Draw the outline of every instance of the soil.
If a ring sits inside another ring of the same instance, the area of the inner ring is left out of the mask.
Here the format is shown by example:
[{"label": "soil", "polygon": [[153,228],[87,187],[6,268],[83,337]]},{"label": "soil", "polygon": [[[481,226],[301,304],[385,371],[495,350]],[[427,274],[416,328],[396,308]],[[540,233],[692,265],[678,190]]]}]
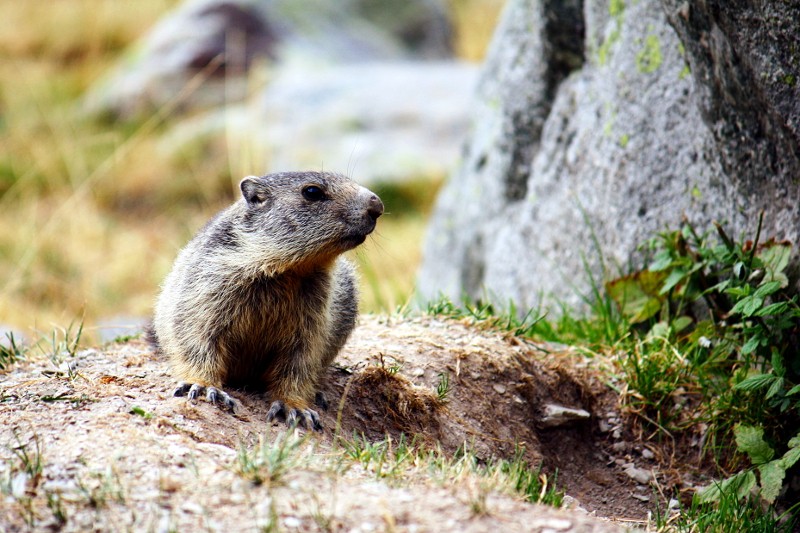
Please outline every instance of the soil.
[{"label": "soil", "polygon": [[[325,430],[310,435],[302,449],[307,461],[290,470],[279,483],[254,483],[237,472],[237,451],[265,439],[279,439],[288,429],[265,423],[269,402],[262,394],[229,390],[240,403],[234,415],[204,401],[194,403],[170,395],[175,383],[166,364],[141,339],[87,350],[56,363],[45,357],[30,357],[0,374],[0,531],[168,530],[189,528],[234,531],[273,530],[380,531],[608,531],[645,526],[657,503],[664,510],[663,488],[674,481],[658,444],[632,439],[617,406],[618,396],[599,376],[600,358],[588,358],[571,347],[528,343],[510,335],[447,319],[365,316],[330,372],[324,392],[329,408],[321,413]],[[483,487],[478,479],[449,484],[413,475],[381,482],[371,470],[355,464],[343,469],[330,467],[335,435],[355,435],[374,441],[405,436],[422,446],[438,447],[448,456],[465,447],[487,464],[522,452],[533,469],[540,467],[568,496],[568,510],[526,503],[519,495]],[[583,410],[589,416],[552,427],[543,416],[548,404]],[[41,471],[24,469],[24,456],[41,458]],[[445,374],[450,385],[447,393],[436,393]]]}]

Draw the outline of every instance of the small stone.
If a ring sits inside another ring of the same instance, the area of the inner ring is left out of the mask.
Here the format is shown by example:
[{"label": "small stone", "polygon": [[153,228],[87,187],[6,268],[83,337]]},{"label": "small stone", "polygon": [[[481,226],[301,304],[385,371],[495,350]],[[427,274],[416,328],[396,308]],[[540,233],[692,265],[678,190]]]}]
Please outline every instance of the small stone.
[{"label": "small stone", "polygon": [[506,392],[506,388],[504,385],[496,384],[494,386],[493,384],[493,389],[499,394],[503,394]]},{"label": "small stone", "polygon": [[612,436],[615,440],[619,440],[621,437],[621,433],[619,429],[615,429],[612,434]]},{"label": "small stone", "polygon": [[600,419],[598,423],[598,427],[600,432],[602,433],[606,433],[610,431],[611,427],[605,420],[601,419]]},{"label": "small stone", "polygon": [[637,482],[643,484],[649,484],[653,477],[653,475],[651,471],[644,469],[636,468],[635,466],[629,465],[624,469],[624,473]]},{"label": "small stone", "polygon": [[415,377],[420,377],[424,376],[425,372],[424,368],[420,367],[417,367],[412,370],[411,374]]},{"label": "small stone", "polygon": [[283,518],[283,523],[285,527],[292,528],[298,528],[302,525],[302,521],[299,518],[291,516],[290,516]]},{"label": "small stone", "polygon": [[680,503],[678,499],[673,498],[669,500],[668,504],[668,508],[671,509],[677,509],[680,507]]},{"label": "small stone", "polygon": [[621,452],[625,451],[628,445],[629,444],[623,441],[618,441],[620,442],[617,442],[612,445],[612,449],[616,452]]},{"label": "small stone", "polygon": [[557,427],[572,423],[577,421],[589,419],[592,414],[582,409],[576,409],[562,406],[555,404],[547,404],[544,409],[543,415],[540,421],[543,427]]},{"label": "small stone", "polygon": [[632,494],[633,498],[643,502],[648,502],[650,501],[650,497],[646,495],[638,494]]},{"label": "small stone", "polygon": [[480,378],[481,376],[482,375],[478,372],[472,372],[471,371],[470,376],[473,380],[476,380]]},{"label": "small stone", "polygon": [[650,450],[648,448],[644,448],[641,452],[642,457],[649,460],[654,458],[654,453]]}]

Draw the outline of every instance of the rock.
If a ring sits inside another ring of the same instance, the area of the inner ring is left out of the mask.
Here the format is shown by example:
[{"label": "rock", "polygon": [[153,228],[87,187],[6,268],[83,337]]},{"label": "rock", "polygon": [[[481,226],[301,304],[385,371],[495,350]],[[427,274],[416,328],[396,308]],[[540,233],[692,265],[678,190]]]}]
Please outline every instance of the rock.
[{"label": "rock", "polygon": [[279,62],[288,57],[301,57],[316,64],[359,61],[394,60],[409,58],[439,59],[452,56],[450,24],[443,3],[438,0],[416,0],[401,3],[384,0],[350,0],[334,3],[317,0],[187,0],[156,24],[153,29],[129,50],[124,61],[102,81],[91,89],[85,101],[88,112],[129,118],[163,107],[182,109],[210,106],[241,100],[247,93],[247,74],[253,64]]},{"label": "rock", "polygon": [[521,311],[558,301],[579,309],[595,285],[616,274],[623,265],[642,263],[636,247],[665,228],[677,228],[685,215],[702,232],[716,219],[724,223],[730,235],[755,234],[759,211],[765,210],[763,236],[800,242],[798,136],[800,100],[795,44],[800,28],[800,5],[795,2],[727,2],[712,0],[699,4],[670,0],[639,2],[513,0],[508,3],[484,68],[473,107],[473,124],[459,169],[451,176],[439,198],[424,245],[424,257],[418,281],[421,300],[435,299],[443,293],[458,302],[464,294],[475,300],[489,295],[499,305],[512,300]]},{"label": "rock", "polygon": [[573,423],[577,421],[586,420],[591,417],[590,413],[582,409],[578,409],[566,407],[555,404],[547,404],[544,408],[540,423],[544,427],[558,427]]},{"label": "rock", "polygon": [[653,479],[653,475],[651,471],[646,469],[642,469],[638,468],[631,464],[629,464],[623,470],[625,474],[635,481],[641,484],[646,485],[650,483]]}]

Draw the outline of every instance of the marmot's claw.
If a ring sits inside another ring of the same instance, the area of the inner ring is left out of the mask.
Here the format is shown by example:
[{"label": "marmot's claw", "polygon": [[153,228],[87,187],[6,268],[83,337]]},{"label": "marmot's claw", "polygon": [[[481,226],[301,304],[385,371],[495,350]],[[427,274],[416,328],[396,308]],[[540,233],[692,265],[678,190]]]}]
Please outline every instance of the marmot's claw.
[{"label": "marmot's claw", "polygon": [[196,400],[199,395],[204,391],[205,387],[201,385],[197,384],[192,384],[189,390],[188,395],[188,400],[192,401]]},{"label": "marmot's claw", "polygon": [[215,387],[206,387],[198,384],[194,384],[186,382],[180,382],[172,394],[177,397],[181,397],[186,396],[190,401],[194,401],[201,395],[205,393],[205,398],[209,403],[216,404],[220,404],[227,408],[232,412],[234,411],[237,403],[229,394]]},{"label": "marmot's claw", "polygon": [[185,382],[180,382],[177,387],[173,392],[173,396],[178,397],[186,396],[192,384]]},{"label": "marmot's claw", "polygon": [[301,427],[307,429],[312,429],[318,431],[322,431],[322,425],[318,413],[311,409],[296,409],[298,408],[287,409],[286,405],[281,400],[276,400],[271,405],[267,415],[267,421],[272,422],[273,420],[284,421],[288,427]]},{"label": "marmot's claw", "polygon": [[236,402],[230,395],[223,391],[214,387],[206,387],[206,397],[207,401],[213,404],[219,403],[231,411],[235,410]]}]

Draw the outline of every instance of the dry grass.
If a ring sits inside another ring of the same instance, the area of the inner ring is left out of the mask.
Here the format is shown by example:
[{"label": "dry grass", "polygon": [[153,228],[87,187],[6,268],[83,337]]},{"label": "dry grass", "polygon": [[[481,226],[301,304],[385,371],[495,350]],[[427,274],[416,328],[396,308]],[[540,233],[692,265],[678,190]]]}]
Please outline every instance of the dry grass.
[{"label": "dry grass", "polygon": [[[49,331],[54,324],[63,326],[84,315],[90,333],[95,320],[116,315],[148,315],[158,287],[177,251],[211,214],[232,200],[241,170],[256,162],[247,156],[247,147],[232,145],[230,139],[208,139],[191,152],[166,157],[158,145],[166,126],[158,116],[140,123],[106,124],[90,121],[81,116],[77,103],[82,93],[118,60],[121,52],[177,1],[173,0],[139,0],[127,3],[114,0],[60,0],[53,2],[0,0],[0,261],[0,323],[27,330]],[[436,189],[428,184],[413,209],[383,217],[377,234],[355,256],[361,265],[363,309],[369,311],[391,310],[405,303],[412,293],[425,217]],[[480,58],[494,20],[500,1],[454,0],[451,7],[460,26],[458,50],[465,57]]]}]

